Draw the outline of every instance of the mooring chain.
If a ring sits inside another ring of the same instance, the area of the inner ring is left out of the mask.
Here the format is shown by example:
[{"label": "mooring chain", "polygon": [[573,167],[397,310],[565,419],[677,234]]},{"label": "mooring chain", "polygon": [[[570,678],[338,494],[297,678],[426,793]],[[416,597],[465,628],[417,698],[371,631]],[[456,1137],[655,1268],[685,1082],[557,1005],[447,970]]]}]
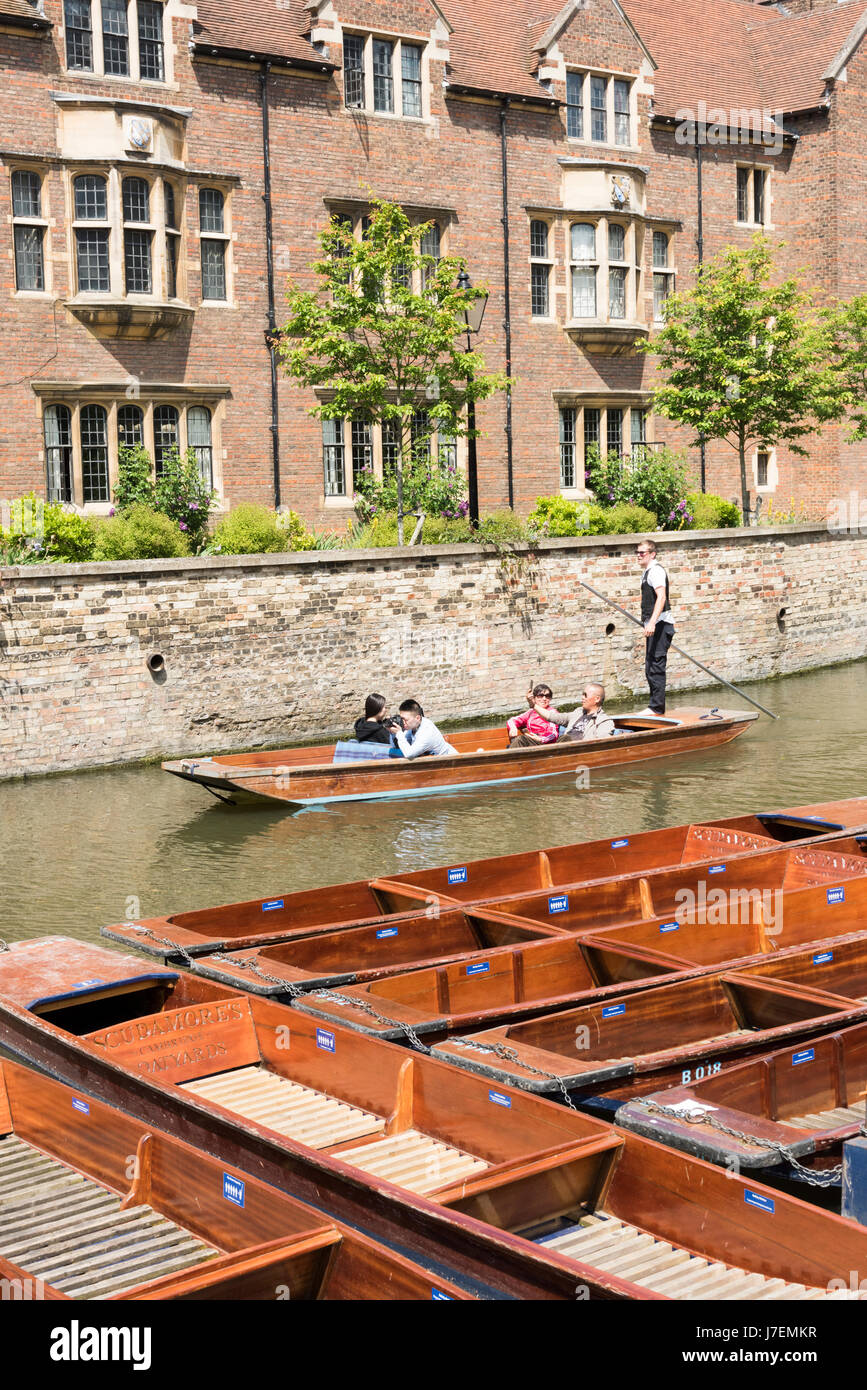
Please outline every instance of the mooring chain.
[{"label": "mooring chain", "polygon": [[291,982],[266,972],[252,957],[244,959],[228,955],[222,952],[216,952],[211,954],[210,959],[228,962],[239,970],[248,971],[266,983],[278,985],[282,991],[294,999],[301,997],[307,992]]},{"label": "mooring chain", "polygon": [[556,1082],[567,1105],[577,1112],[578,1108],[573,1101],[562,1077],[531,1065],[519,1057],[515,1050],[502,1044],[493,1043],[483,1044],[464,1037],[458,1037],[451,1040],[453,1044],[481,1052],[495,1055],[501,1059],[516,1063],[524,1070],[533,1075]]},{"label": "mooring chain", "polygon": [[705,1125],[727,1135],[757,1147],[776,1152],[801,1174],[809,1185],[824,1188],[841,1179],[843,1170],[842,1164],[818,1172],[803,1165],[786,1146],[778,1141],[763,1138],[740,1131],[706,1114],[696,1115],[694,1119],[684,1115],[676,1106],[663,1106],[646,1098],[638,1098],[635,1103],[651,1111],[667,1116],[673,1115],[692,1123]]},{"label": "mooring chain", "polygon": [[160,936],[147,927],[134,923],[127,923],[137,934],[148,938],[159,944],[170,948],[170,953],[180,955],[184,963],[191,969],[195,969],[194,959],[188,950],[179,943],[169,938]]}]

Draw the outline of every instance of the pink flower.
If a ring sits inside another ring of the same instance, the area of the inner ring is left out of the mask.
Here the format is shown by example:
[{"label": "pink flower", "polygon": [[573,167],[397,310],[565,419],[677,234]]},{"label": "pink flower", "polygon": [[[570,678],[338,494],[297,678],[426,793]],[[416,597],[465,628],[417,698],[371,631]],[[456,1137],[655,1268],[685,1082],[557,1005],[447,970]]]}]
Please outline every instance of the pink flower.
[{"label": "pink flower", "polygon": [[179,527],[183,532],[188,530],[187,524],[183,521],[179,521]]}]

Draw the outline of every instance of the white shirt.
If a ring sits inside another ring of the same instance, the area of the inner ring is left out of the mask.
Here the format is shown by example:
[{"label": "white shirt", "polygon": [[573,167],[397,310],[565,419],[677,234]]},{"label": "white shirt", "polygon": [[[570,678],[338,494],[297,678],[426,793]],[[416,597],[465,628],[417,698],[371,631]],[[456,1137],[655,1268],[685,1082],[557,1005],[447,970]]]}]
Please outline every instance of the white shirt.
[{"label": "white shirt", "polygon": [[[653,561],[648,567],[644,576],[651,587],[654,591],[661,587],[665,590],[667,577],[664,567],[657,561]],[[658,623],[673,623],[673,616],[670,608],[665,608],[660,614],[657,620]]]},{"label": "white shirt", "polygon": [[414,759],[426,754],[436,756],[455,755],[458,751],[447,742],[435,724],[428,717],[423,717],[418,727],[412,735],[412,742],[405,730],[395,730],[396,741],[405,758]]}]

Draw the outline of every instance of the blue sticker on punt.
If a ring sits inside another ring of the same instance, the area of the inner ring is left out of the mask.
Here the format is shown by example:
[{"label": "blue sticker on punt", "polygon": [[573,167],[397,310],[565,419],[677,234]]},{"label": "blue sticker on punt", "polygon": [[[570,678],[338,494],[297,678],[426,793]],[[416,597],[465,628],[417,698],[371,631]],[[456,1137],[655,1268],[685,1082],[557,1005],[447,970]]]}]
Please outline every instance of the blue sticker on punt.
[{"label": "blue sticker on punt", "polygon": [[724,863],[719,865],[714,865],[709,867],[707,871],[708,875],[718,874],[726,871],[727,866]]},{"label": "blue sticker on punt", "polygon": [[77,1097],[73,1096],[72,1101],[72,1108],[77,1111],[84,1114],[90,1114],[90,1107],[88,1102]]},{"label": "blue sticker on punt", "polygon": [[835,958],[832,951],[817,952],[813,957],[813,964],[818,965],[831,962]]},{"label": "blue sticker on punt", "polygon": [[241,1208],[245,1207],[245,1183],[242,1181],[228,1174],[224,1173],[223,1178],[223,1193],[224,1199]]},{"label": "blue sticker on punt", "polygon": [[625,1014],[625,1004],[619,1004],[615,1005],[603,1007],[602,1014],[603,1019],[619,1016]]},{"label": "blue sticker on punt", "polygon": [[829,888],[827,891],[827,902],[831,905],[845,901],[845,890],[842,886],[837,888]]},{"label": "blue sticker on punt", "polygon": [[335,1035],[331,1032],[317,1027],[316,1032],[316,1047],[331,1053],[335,1053]]},{"label": "blue sticker on punt", "polygon": [[103,978],[98,977],[76,982],[69,987],[74,990],[93,987],[106,983]]},{"label": "blue sticker on punt", "polygon": [[262,903],[262,911],[267,912],[284,908],[284,899],[276,899],[268,901]]},{"label": "blue sticker on punt", "polygon": [[679,930],[679,923],[672,921],[661,924],[659,928],[660,933],[669,933]]},{"label": "blue sticker on punt", "polygon": [[490,969],[490,963],[488,962],[470,964],[466,968],[466,972],[468,976],[478,975],[483,973],[487,973]]},{"label": "blue sticker on punt", "polygon": [[432,1301],[454,1301],[450,1296],[435,1288],[432,1288],[432,1292],[431,1297]]},{"label": "blue sticker on punt", "polygon": [[775,1201],[767,1196],[745,1189],[744,1196],[746,1203],[769,1213],[775,1213]]},{"label": "blue sticker on punt", "polygon": [[548,910],[551,915],[568,911],[569,905],[569,899],[567,895],[549,896],[549,905]]},{"label": "blue sticker on punt", "polygon": [[793,1066],[812,1061],[815,1059],[815,1048],[809,1048],[800,1051],[793,1054],[792,1061]]},{"label": "blue sticker on punt", "polygon": [[453,884],[466,883],[468,878],[468,872],[467,867],[452,868],[448,870],[448,884]]},{"label": "blue sticker on punt", "polygon": [[396,937],[399,935],[397,927],[377,929],[376,935],[377,939],[384,939]]},{"label": "blue sticker on punt", "polygon": [[512,1104],[511,1098],[503,1093],[493,1090],[489,1090],[489,1100],[493,1103],[505,1108],[511,1108]]},{"label": "blue sticker on punt", "polygon": [[611,842],[611,848],[616,849],[628,846],[629,842],[628,838],[624,838]]}]

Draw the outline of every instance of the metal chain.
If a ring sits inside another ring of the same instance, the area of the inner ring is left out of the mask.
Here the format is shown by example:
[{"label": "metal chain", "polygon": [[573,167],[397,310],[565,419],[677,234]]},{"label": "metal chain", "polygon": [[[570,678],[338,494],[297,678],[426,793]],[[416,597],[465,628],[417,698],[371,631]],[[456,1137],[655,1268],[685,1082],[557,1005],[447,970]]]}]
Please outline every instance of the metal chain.
[{"label": "metal chain", "polygon": [[843,1167],[842,1163],[831,1168],[816,1171],[803,1165],[786,1146],[778,1141],[761,1138],[736,1129],[705,1114],[691,1121],[674,1106],[663,1106],[646,1098],[637,1098],[634,1103],[654,1112],[668,1116],[672,1115],[696,1124],[700,1123],[727,1135],[757,1147],[776,1152],[800,1174],[809,1185],[824,1188],[842,1179]]},{"label": "metal chain", "polygon": [[248,971],[266,983],[278,985],[281,991],[293,998],[301,997],[307,992],[288,980],[275,976],[265,971],[255,960],[250,958],[244,959],[221,952],[213,952],[208,959],[226,961],[239,970]]},{"label": "metal chain", "polygon": [[533,1075],[555,1081],[560,1089],[565,1103],[577,1113],[578,1109],[572,1099],[562,1077],[550,1072],[538,1068],[521,1059],[515,1050],[504,1045],[495,1043],[483,1044],[467,1038],[459,1037],[449,1040],[455,1045],[472,1049],[483,1053],[492,1054],[503,1060],[516,1063],[524,1070]]},{"label": "metal chain", "polygon": [[188,968],[195,969],[194,958],[182,945],[172,939],[160,936],[145,926],[133,923],[127,923],[140,936],[146,937],[161,945],[169,947],[171,954],[179,954]]}]

